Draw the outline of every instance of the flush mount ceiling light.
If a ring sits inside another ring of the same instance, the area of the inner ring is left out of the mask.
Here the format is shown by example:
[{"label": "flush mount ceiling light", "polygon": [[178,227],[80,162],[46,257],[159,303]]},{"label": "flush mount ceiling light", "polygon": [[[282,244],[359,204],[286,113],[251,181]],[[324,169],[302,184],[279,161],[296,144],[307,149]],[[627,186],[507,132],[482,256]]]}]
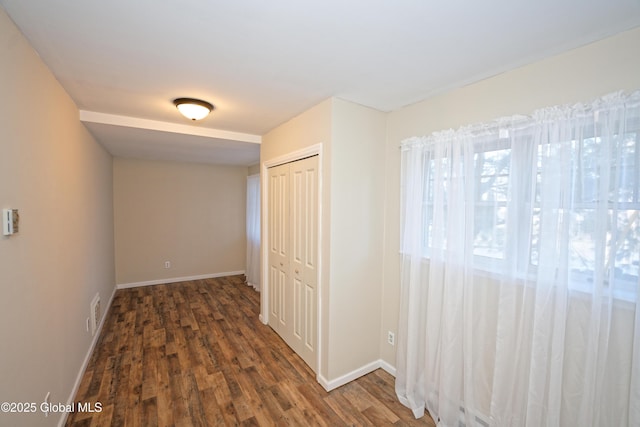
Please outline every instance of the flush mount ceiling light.
[{"label": "flush mount ceiling light", "polygon": [[189,119],[194,121],[202,119],[208,115],[212,111],[214,107],[213,105],[205,101],[200,100],[191,98],[178,98],[173,101],[174,104],[180,112],[182,114]]}]

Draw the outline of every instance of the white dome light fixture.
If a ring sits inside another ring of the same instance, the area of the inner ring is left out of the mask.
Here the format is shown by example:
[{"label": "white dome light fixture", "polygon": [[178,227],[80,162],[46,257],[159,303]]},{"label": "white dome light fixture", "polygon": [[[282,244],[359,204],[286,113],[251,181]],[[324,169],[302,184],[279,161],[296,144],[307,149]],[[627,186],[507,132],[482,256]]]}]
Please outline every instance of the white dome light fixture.
[{"label": "white dome light fixture", "polygon": [[189,119],[193,121],[200,120],[206,117],[214,108],[212,104],[205,101],[200,100],[191,98],[178,98],[173,101],[174,104],[180,112],[182,114]]}]

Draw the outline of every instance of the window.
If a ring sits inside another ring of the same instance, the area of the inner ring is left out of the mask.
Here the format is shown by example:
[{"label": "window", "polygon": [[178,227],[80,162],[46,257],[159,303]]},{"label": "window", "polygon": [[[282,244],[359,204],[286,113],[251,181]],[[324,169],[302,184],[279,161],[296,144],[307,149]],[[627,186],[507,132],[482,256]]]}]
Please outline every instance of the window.
[{"label": "window", "polygon": [[[605,147],[600,138],[589,138],[579,142],[572,142],[576,166],[576,176],[574,188],[574,208],[571,212],[570,245],[570,268],[576,277],[582,277],[588,282],[593,281],[594,274],[602,274],[605,283],[615,283],[616,290],[623,292],[633,292],[638,281],[640,260],[640,219],[637,215],[640,211],[640,168],[637,132],[631,132],[619,138],[610,153],[603,153]],[[608,174],[609,187],[607,200],[600,200],[598,187],[602,185],[604,174]],[[609,167],[605,169],[600,166],[599,158],[606,155],[610,158]],[[602,257],[605,263],[601,267],[601,272],[597,271]],[[600,250],[598,241],[606,242]]]},{"label": "window", "polygon": [[[446,137],[440,146],[430,143],[424,144],[421,165],[424,165],[421,218],[421,251],[424,257],[443,256],[473,257],[473,267],[479,270],[498,272],[504,268],[515,268],[520,276],[528,277],[541,266],[549,265],[549,257],[560,258],[557,274],[567,274],[573,288],[590,289],[596,281],[608,286],[613,282],[616,291],[635,293],[640,269],[640,153],[637,125],[621,134],[612,133],[605,141],[595,125],[586,126],[579,132],[573,131],[559,141],[542,134],[539,126],[525,126],[508,130],[495,127],[485,131],[472,144]],[[451,247],[451,241],[460,241],[460,232],[471,245]]]}]

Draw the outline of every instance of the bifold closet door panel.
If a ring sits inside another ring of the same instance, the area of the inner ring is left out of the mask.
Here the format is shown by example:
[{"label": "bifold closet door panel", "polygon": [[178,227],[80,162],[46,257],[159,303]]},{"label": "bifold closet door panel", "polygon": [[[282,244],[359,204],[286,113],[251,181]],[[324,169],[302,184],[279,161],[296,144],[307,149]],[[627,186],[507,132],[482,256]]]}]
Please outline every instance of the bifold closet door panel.
[{"label": "bifold closet door panel", "polygon": [[318,157],[314,156],[290,164],[291,190],[290,194],[291,204],[291,255],[290,259],[293,288],[293,337],[296,342],[294,348],[299,355],[314,369],[316,364],[317,321],[317,264],[318,196],[317,192],[318,184]]},{"label": "bifold closet door panel", "polygon": [[288,280],[289,260],[289,175],[289,165],[282,165],[268,170],[269,174],[268,212],[269,218],[268,230],[269,242],[269,312],[269,323],[273,329],[281,335],[286,332],[289,319],[286,308],[287,304],[286,298],[287,294],[286,288]]},{"label": "bifold closet door panel", "polygon": [[317,363],[317,333],[318,316],[317,312],[318,244],[318,157],[314,156],[269,169],[268,195],[269,281],[269,324],[306,363],[315,371]]}]

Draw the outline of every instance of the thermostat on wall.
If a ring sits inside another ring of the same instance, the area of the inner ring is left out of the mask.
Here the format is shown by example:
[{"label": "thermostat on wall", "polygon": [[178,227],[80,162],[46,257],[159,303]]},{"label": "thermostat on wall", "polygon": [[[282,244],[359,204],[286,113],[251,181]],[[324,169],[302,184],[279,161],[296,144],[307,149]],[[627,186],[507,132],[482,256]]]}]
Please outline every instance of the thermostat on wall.
[{"label": "thermostat on wall", "polygon": [[19,230],[19,214],[17,209],[2,209],[2,223],[3,235],[7,236],[17,233]]}]

